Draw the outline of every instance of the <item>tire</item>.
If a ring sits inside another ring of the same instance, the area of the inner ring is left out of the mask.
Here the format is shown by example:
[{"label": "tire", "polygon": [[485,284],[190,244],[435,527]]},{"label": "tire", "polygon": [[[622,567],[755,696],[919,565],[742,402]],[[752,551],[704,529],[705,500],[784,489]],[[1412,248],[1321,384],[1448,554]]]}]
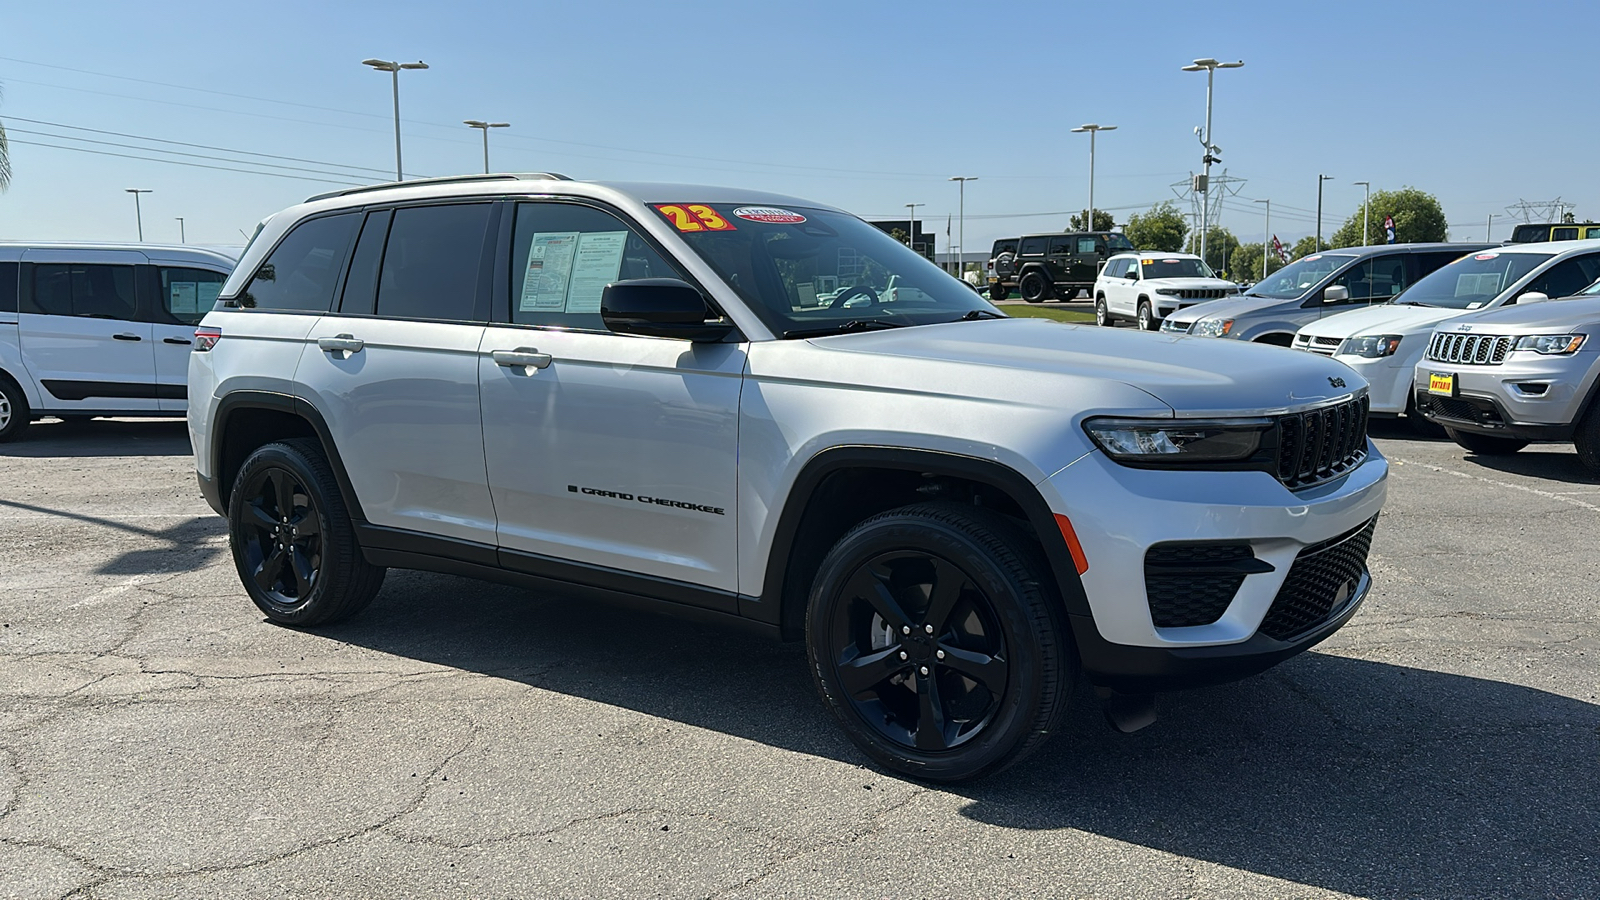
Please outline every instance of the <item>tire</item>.
[{"label": "tire", "polygon": [[[300,627],[329,624],[354,616],[373,599],[383,582],[386,569],[366,563],[357,542],[352,523],[333,471],[317,441],[303,438],[269,444],[254,451],[241,467],[229,499],[229,542],[240,579],[252,601],[274,623]],[[283,542],[281,529],[289,527],[289,539]]]},{"label": "tire", "polygon": [[1446,427],[1445,431],[1450,438],[1460,446],[1469,451],[1481,455],[1496,456],[1513,454],[1527,446],[1530,442],[1526,440],[1506,438],[1461,431]]},{"label": "tire", "polygon": [[1002,284],[997,283],[989,287],[988,294],[991,301],[997,303],[1006,299],[1009,293],[1009,289]]},{"label": "tire", "polygon": [[1417,408],[1414,387],[1407,401],[1406,416],[1407,422],[1412,432],[1418,437],[1433,438],[1438,438],[1446,436],[1446,428],[1426,418]]},{"label": "tire", "polygon": [[1106,327],[1110,327],[1114,325],[1114,321],[1110,315],[1104,295],[1096,296],[1094,309],[1095,321],[1098,326]]},{"label": "tire", "polygon": [[1137,309],[1137,323],[1140,331],[1158,331],[1159,325],[1152,312],[1149,300],[1140,300]]},{"label": "tire", "polygon": [[1054,729],[1071,694],[1078,667],[1075,650],[1058,614],[1059,603],[1047,590],[1053,582],[1039,545],[1022,529],[996,513],[966,505],[937,503],[904,507],[875,516],[857,525],[835,544],[820,566],[808,603],[805,633],[812,670],[821,698],[856,745],[883,767],[929,781],[958,782],[996,773],[1034,752]]},{"label": "tire", "polygon": [[1592,473],[1600,475],[1600,403],[1595,403],[1580,421],[1574,435],[1574,441],[1581,464]]},{"label": "tire", "polygon": [[18,384],[4,374],[0,374],[0,444],[17,440],[25,433],[30,424],[31,411],[25,395]]},{"label": "tire", "polygon": [[1051,286],[1038,271],[1031,271],[1024,274],[1019,283],[1019,291],[1022,299],[1030,303],[1038,303],[1044,301],[1051,291]]}]

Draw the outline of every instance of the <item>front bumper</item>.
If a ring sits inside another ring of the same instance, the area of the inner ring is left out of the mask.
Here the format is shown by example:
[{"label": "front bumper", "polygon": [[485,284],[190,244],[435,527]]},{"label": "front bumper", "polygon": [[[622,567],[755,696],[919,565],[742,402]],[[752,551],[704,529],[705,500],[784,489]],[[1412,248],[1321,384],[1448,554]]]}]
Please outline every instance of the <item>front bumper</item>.
[{"label": "front bumper", "polygon": [[[1530,353],[1513,353],[1505,364],[1496,366],[1464,365],[1423,360],[1414,367],[1415,396],[1418,408],[1428,419],[1454,429],[1482,434],[1534,440],[1570,441],[1577,421],[1582,417],[1595,381],[1596,356],[1582,351],[1571,356],[1541,356]],[[1427,388],[1432,374],[1453,374],[1456,393],[1451,397],[1430,394]]]},{"label": "front bumper", "polygon": [[[1376,517],[1386,497],[1387,461],[1369,441],[1367,459],[1349,474],[1321,485],[1293,493],[1268,473],[1143,470],[1123,467],[1095,451],[1038,485],[1050,506],[1070,519],[1089,565],[1081,580],[1090,615],[1072,616],[1086,677],[1096,685],[1131,692],[1175,689],[1230,680],[1260,671],[1323,640],[1352,615],[1371,585],[1363,569],[1360,587],[1306,632],[1275,639],[1262,631],[1303,550],[1357,531]],[[1246,575],[1215,622],[1183,627],[1157,627],[1146,582],[1146,555],[1153,545],[1169,542],[1224,542],[1248,544],[1254,558],[1271,568]]]}]

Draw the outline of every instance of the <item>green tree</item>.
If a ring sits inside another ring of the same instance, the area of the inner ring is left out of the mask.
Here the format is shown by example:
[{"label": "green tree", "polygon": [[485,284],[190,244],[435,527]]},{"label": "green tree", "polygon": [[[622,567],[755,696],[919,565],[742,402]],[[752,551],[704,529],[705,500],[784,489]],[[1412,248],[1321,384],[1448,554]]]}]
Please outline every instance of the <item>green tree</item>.
[{"label": "green tree", "polygon": [[1188,228],[1186,219],[1171,200],[1154,206],[1144,214],[1132,214],[1123,232],[1136,249],[1145,250],[1176,252],[1182,247]]},{"label": "green tree", "polygon": [[[1232,279],[1238,281],[1256,281],[1262,278],[1262,269],[1263,243],[1241,244],[1229,261],[1229,274]],[[1275,253],[1268,253],[1267,258],[1267,270],[1268,274],[1282,268],[1284,264]]]},{"label": "green tree", "polygon": [[1291,261],[1316,252],[1320,249],[1324,250],[1332,248],[1330,244],[1325,238],[1318,249],[1315,236],[1306,236],[1295,243],[1291,249],[1290,256]]},{"label": "green tree", "polygon": [[[1228,230],[1219,226],[1212,226],[1208,229],[1205,258],[1213,270],[1220,272],[1231,269],[1231,257],[1240,245],[1238,239]],[[1187,242],[1186,252],[1198,254],[1198,233],[1190,236]]]},{"label": "green tree", "polygon": [[1088,212],[1086,209],[1083,214],[1074,214],[1070,217],[1067,231],[1071,232],[1090,231],[1109,231],[1115,226],[1112,214],[1104,210],[1096,209],[1093,215],[1093,227],[1086,229],[1082,226]]},{"label": "green tree", "polygon": [[[1378,191],[1371,194],[1368,209],[1367,244],[1383,244],[1387,242],[1383,224],[1386,216],[1393,216],[1397,243],[1422,242],[1441,242],[1447,240],[1446,217],[1435,195],[1408,186],[1396,191]],[[1363,218],[1359,207],[1330,238],[1329,243],[1334,247],[1358,246],[1362,244]]]},{"label": "green tree", "polygon": [[909,246],[910,236],[906,231],[902,229],[895,228],[890,231],[890,236],[896,241]]}]

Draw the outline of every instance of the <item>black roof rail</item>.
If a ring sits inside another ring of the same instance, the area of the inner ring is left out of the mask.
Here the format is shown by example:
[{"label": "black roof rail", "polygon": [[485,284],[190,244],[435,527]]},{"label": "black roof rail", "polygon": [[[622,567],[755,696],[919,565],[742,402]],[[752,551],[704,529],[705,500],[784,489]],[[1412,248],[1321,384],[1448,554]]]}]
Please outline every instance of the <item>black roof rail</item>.
[{"label": "black roof rail", "polygon": [[492,181],[543,180],[553,180],[570,181],[570,177],[557,173],[539,172],[541,173],[511,173],[447,176],[414,179],[407,181],[381,183],[322,193],[309,197],[305,202],[309,202],[361,193],[402,187]]}]

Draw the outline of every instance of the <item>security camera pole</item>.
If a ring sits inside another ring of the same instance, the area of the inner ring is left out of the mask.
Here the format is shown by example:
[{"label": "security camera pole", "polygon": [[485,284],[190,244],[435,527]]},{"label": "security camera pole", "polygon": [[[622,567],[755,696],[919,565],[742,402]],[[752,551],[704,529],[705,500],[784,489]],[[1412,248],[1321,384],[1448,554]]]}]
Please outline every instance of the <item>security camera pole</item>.
[{"label": "security camera pole", "polygon": [[1182,67],[1182,71],[1206,71],[1208,75],[1206,109],[1206,122],[1201,141],[1205,150],[1203,158],[1204,173],[1203,178],[1201,211],[1199,245],[1199,255],[1203,261],[1206,257],[1206,241],[1209,224],[1208,218],[1209,208],[1209,168],[1212,163],[1218,161],[1216,157],[1220,150],[1214,144],[1212,130],[1212,108],[1213,86],[1215,70],[1219,68],[1235,68],[1244,66],[1242,60],[1229,63],[1220,62],[1212,58],[1195,59],[1192,64]]}]

